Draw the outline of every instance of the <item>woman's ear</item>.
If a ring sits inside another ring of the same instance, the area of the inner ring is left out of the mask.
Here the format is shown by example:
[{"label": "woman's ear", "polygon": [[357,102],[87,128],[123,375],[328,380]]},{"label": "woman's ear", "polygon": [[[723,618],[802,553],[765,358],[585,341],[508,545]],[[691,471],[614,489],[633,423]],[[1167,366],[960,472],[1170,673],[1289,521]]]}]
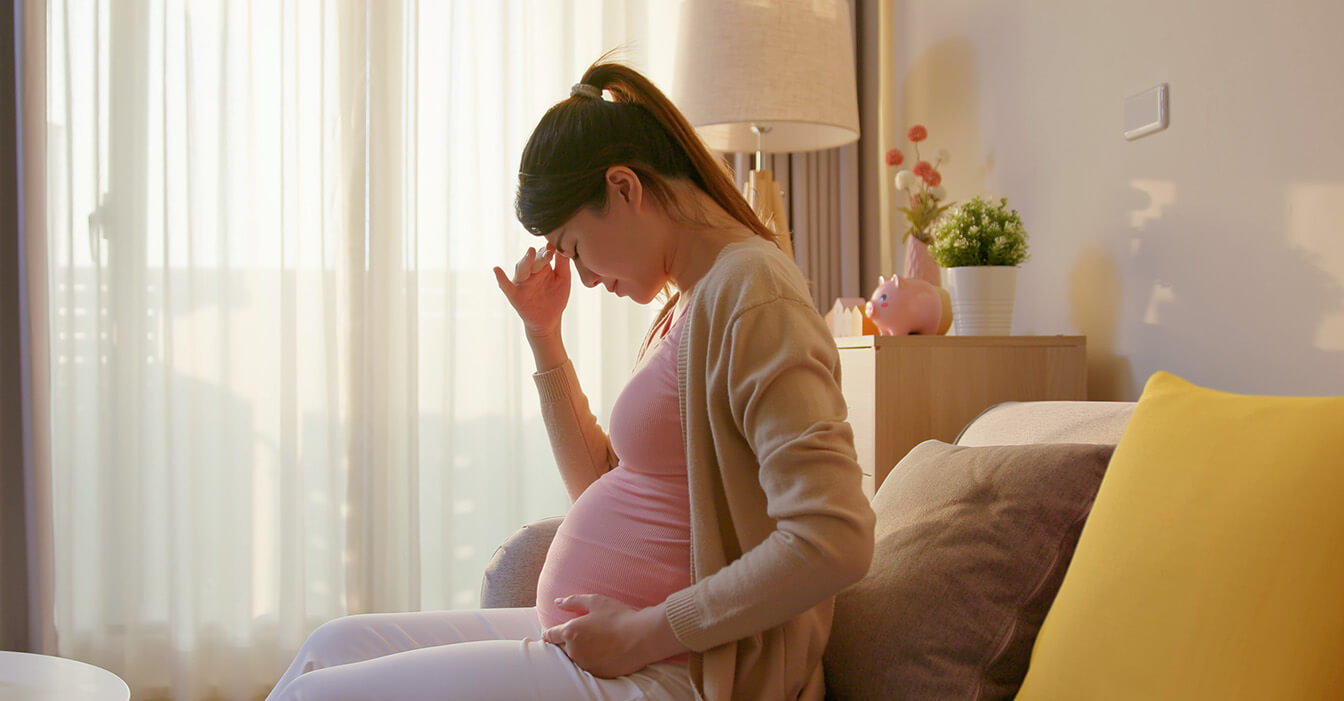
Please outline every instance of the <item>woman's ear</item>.
[{"label": "woman's ear", "polygon": [[608,200],[619,200],[638,210],[642,198],[642,183],[636,173],[630,167],[619,165],[609,167],[606,172],[606,176]]}]

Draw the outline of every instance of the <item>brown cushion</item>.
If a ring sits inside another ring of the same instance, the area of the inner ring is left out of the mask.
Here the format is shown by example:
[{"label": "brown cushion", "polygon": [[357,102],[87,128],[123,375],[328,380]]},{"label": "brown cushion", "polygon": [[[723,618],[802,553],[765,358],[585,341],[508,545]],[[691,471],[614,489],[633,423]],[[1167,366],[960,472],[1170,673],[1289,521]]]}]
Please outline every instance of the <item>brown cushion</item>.
[{"label": "brown cushion", "polygon": [[964,447],[929,440],[913,449],[889,474],[872,502],[877,515],[875,556],[867,577],[838,595],[833,629],[824,659],[828,699],[891,699],[1012,698],[1025,676],[1033,642],[1061,582],[1114,446],[1071,444]]}]

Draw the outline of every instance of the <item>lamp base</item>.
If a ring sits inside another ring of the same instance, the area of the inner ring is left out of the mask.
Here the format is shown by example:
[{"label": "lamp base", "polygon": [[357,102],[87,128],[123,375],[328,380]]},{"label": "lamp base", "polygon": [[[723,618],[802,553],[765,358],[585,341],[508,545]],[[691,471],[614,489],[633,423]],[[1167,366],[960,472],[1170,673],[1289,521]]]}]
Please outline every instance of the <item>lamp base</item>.
[{"label": "lamp base", "polygon": [[761,220],[776,236],[781,246],[791,259],[796,261],[793,249],[792,235],[789,227],[787,210],[784,205],[781,186],[774,180],[772,170],[755,169],[751,171],[743,189],[743,193],[749,204]]}]

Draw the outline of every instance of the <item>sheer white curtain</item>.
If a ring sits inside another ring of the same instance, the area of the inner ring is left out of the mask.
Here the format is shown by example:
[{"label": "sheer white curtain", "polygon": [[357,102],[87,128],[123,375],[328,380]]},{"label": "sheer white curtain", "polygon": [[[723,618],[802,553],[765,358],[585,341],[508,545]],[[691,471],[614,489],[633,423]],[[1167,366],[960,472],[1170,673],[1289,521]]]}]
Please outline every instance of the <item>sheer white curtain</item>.
[{"label": "sheer white curtain", "polygon": [[[40,586],[53,603],[39,614],[55,637],[45,650],[102,665],[126,678],[136,699],[254,698],[264,694],[312,627],[349,612],[475,607],[483,567],[498,542],[527,520],[563,513],[568,505],[545,440],[521,330],[488,271],[493,264],[510,265],[533,240],[514,222],[512,204],[520,147],[546,107],[567,94],[587,64],[611,47],[668,86],[678,4],[664,0],[326,0],[47,0],[45,47],[24,45],[46,60],[46,219],[44,276],[28,276],[49,322],[49,460],[34,460],[52,485],[39,507],[53,534]],[[567,342],[596,411],[604,419],[628,372],[651,311],[577,287],[566,322]]]}]

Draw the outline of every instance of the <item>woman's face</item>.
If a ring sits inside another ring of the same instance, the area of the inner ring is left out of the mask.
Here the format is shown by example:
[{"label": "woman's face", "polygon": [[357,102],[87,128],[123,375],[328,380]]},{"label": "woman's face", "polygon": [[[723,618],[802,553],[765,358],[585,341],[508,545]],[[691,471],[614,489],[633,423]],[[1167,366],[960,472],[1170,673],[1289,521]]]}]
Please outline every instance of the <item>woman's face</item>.
[{"label": "woman's face", "polygon": [[[616,174],[614,184],[612,175],[608,177],[608,200],[605,212],[597,213],[583,208],[546,238],[559,252],[572,260],[583,284],[591,288],[601,283],[609,292],[630,298],[642,305],[652,301],[670,280],[667,271],[667,249],[639,205],[643,193],[638,184],[632,185],[623,174]],[[633,177],[629,169],[619,169]]]}]

